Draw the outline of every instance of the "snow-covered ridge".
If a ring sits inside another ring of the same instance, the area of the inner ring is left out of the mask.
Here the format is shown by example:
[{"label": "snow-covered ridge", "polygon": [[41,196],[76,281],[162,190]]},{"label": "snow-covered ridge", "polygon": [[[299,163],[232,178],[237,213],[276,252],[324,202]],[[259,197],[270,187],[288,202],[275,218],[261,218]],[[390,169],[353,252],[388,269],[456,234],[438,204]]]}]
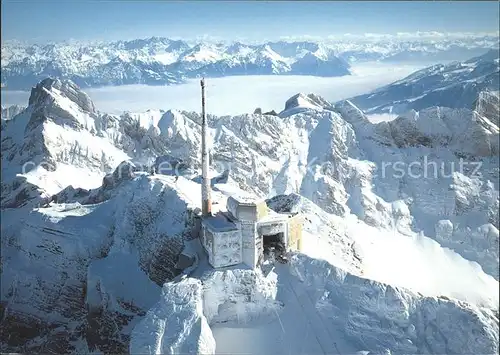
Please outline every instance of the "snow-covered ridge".
[{"label": "snow-covered ridge", "polygon": [[[304,299],[311,284],[328,291],[330,295],[312,295],[312,308],[324,304],[327,310],[362,285],[362,294],[384,291],[379,312],[358,314],[360,303],[352,303],[353,317],[319,319],[311,328],[321,339],[307,350],[315,353],[331,339],[323,328],[359,339],[345,344],[342,353],[388,349],[392,351],[446,353],[460,348],[486,352],[497,343],[498,316],[494,310],[498,302],[498,125],[492,115],[498,111],[490,94],[485,92],[472,110],[436,107],[410,113],[390,122],[372,124],[358,107],[348,101],[332,105],[316,95],[294,94],[280,115],[251,114],[219,117],[209,116],[214,209],[225,205],[227,194],[239,189],[268,199],[269,206],[276,210],[290,209],[304,213],[304,253],[310,257],[294,264],[302,275],[322,275],[317,268],[355,281],[346,285],[327,276],[301,286]],[[209,301],[207,305],[184,303],[180,320],[187,332],[169,326],[172,297],[160,297],[160,287],[179,273],[174,264],[183,246],[194,235],[192,213],[200,204],[199,176],[200,114],[192,112],[152,111],[115,116],[101,113],[74,83],[49,79],[34,87],[27,109],[2,125],[2,294],[3,328],[14,330],[25,326],[33,331],[31,338],[11,339],[5,349],[19,352],[16,342],[28,342],[28,350],[64,349],[68,352],[97,350],[113,353],[128,351],[132,329],[136,329],[132,344],[143,350],[148,345],[150,330],[158,333],[150,348],[177,351],[213,351],[213,340],[208,334],[206,324],[210,324],[216,343],[229,334],[213,325],[235,309],[223,300]],[[146,171],[158,156],[171,162],[182,161],[178,179],[169,171],[151,176]],[[481,329],[477,334],[452,317],[453,333],[437,336],[450,324],[428,321],[440,309]],[[210,281],[195,272],[191,281],[178,287],[200,302],[209,298],[199,288]],[[226,278],[227,296],[240,294],[231,275]],[[270,313],[282,309],[271,307],[280,296],[264,293]],[[445,172],[425,170],[426,160],[446,167]],[[389,319],[398,327],[371,327],[381,319]],[[452,162],[456,168],[464,157],[467,163],[462,170],[449,171]],[[29,172],[21,169],[25,162],[37,163]],[[408,308],[408,318],[390,318]],[[204,312],[219,303],[226,304],[216,311]],[[373,334],[372,340],[361,339],[359,333]],[[394,171],[396,163],[412,170]],[[277,276],[295,275],[291,269]],[[179,305],[185,299],[177,293]],[[40,320],[33,328],[33,316]],[[256,325],[257,334],[266,334]],[[366,309],[374,308],[368,299]],[[177,292],[170,288],[164,294]]]},{"label": "snow-covered ridge", "polygon": [[489,49],[498,47],[498,37],[485,35],[478,37],[443,37],[438,41],[421,38],[398,41],[385,38],[376,38],[311,41],[278,41],[255,44],[238,42],[230,43],[207,41],[190,42],[159,37],[126,41],[91,43],[58,43],[43,45],[26,45],[14,42],[2,43],[2,84],[13,90],[26,90],[47,76],[70,79],[82,87],[91,87],[107,85],[137,84],[162,85],[180,83],[183,79],[201,75],[210,76],[283,74],[294,75],[339,76],[350,74],[348,62],[356,62],[380,60],[384,61],[413,62],[448,60],[463,60],[482,53]]},{"label": "snow-covered ridge", "polygon": [[367,94],[355,97],[350,100],[368,113],[387,113],[402,114],[412,109],[421,110],[433,106],[442,106],[454,108],[472,108],[481,92],[489,91],[498,96],[500,82],[499,65],[499,50],[491,50],[480,56],[461,62],[454,62],[446,65],[438,64],[418,71],[400,80]]}]

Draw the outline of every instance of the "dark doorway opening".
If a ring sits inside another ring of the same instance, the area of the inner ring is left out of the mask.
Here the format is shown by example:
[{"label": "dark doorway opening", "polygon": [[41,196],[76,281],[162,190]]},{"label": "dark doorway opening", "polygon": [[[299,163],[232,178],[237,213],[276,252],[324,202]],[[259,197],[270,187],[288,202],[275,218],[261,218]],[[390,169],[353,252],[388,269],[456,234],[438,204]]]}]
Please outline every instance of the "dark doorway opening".
[{"label": "dark doorway opening", "polygon": [[268,256],[273,255],[277,257],[283,257],[286,252],[284,237],[284,233],[278,233],[271,235],[263,235],[263,242],[264,256]]}]

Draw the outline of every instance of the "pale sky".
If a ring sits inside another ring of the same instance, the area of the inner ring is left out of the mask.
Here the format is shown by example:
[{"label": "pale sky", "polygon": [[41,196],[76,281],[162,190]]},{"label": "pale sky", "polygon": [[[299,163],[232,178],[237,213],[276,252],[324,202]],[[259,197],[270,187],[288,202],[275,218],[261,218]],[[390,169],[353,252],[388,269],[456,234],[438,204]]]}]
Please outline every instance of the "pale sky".
[{"label": "pale sky", "polygon": [[2,0],[1,5],[2,40],[16,40],[40,42],[70,40],[110,40],[143,38],[155,36],[191,39],[204,36],[218,37],[227,40],[240,39],[257,40],[276,39],[286,36],[314,36],[321,37],[344,34],[415,32],[419,31],[458,32],[498,32],[499,14],[499,2],[461,1],[418,1],[396,2],[355,1],[348,2],[332,1],[315,2],[311,1],[197,1],[63,0]]}]

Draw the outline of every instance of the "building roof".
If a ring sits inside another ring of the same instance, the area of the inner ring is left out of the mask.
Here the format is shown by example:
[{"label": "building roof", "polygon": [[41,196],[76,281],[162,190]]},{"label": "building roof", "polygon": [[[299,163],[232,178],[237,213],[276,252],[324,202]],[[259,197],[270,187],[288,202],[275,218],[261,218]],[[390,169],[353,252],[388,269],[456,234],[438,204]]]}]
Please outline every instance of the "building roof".
[{"label": "building roof", "polygon": [[237,226],[231,221],[227,218],[225,214],[220,212],[215,215],[206,217],[203,217],[202,222],[205,226],[213,232],[226,232],[231,231],[238,230]]},{"label": "building roof", "polygon": [[236,195],[229,196],[228,200],[231,199],[235,201],[238,205],[245,206],[255,206],[265,201],[263,200],[265,199],[259,199],[252,196],[247,195],[243,194],[234,194]]}]

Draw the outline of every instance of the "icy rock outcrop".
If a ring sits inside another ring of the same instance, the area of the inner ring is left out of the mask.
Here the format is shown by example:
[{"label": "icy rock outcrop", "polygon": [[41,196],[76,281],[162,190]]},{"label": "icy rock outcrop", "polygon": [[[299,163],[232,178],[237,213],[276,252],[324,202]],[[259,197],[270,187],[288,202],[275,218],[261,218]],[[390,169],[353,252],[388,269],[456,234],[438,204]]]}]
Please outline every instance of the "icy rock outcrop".
[{"label": "icy rock outcrop", "polygon": [[[33,211],[27,215],[25,210],[13,209],[2,211],[2,277],[1,292],[3,317],[1,321],[2,332],[13,335],[8,339],[2,339],[2,348],[6,351],[11,351],[23,346],[31,351],[71,352],[85,330],[84,321],[86,315],[85,296],[87,267],[92,259],[99,258],[107,251],[111,242],[109,236],[111,228],[110,222],[112,210],[108,204],[88,209],[75,207],[64,212],[56,210],[50,211]],[[78,224],[71,220],[78,215]],[[24,215],[22,220],[19,214]]]},{"label": "icy rock outcrop", "polygon": [[195,166],[199,159],[196,148],[201,146],[201,127],[195,118],[191,116],[187,113],[174,110],[170,110],[165,112],[157,124],[160,131],[160,136],[166,140],[170,155],[184,160],[187,165],[191,166]]},{"label": "icy rock outcrop", "polygon": [[[312,53],[308,52],[291,65],[291,71],[295,74],[325,76],[342,76],[351,74],[349,70],[350,65],[341,59],[337,58],[326,58],[316,53]],[[312,68],[315,68],[313,72]]]},{"label": "icy rock outcrop", "polygon": [[122,161],[113,172],[104,176],[102,180],[102,185],[95,189],[89,189],[75,188],[71,185],[66,187],[58,193],[42,201],[42,205],[47,204],[52,202],[57,203],[67,203],[77,201],[83,205],[100,203],[108,200],[119,192],[116,188],[124,182],[132,180],[136,177],[135,173],[141,171],[141,167],[136,166],[133,162],[127,161]]},{"label": "icy rock outcrop", "polygon": [[475,110],[481,117],[488,117],[496,126],[500,126],[500,91],[483,91],[479,93],[478,98],[471,109]]},{"label": "icy rock outcrop", "polygon": [[488,156],[495,156],[499,154],[498,141],[498,127],[493,124],[486,118],[479,115],[475,112],[467,109],[463,109],[459,110],[441,107],[432,107],[418,112],[412,111],[388,123],[391,128],[393,140],[398,147],[413,146],[450,146],[457,152],[477,157]]},{"label": "icy rock outcrop", "polygon": [[338,103],[334,106],[335,111],[339,112],[345,120],[351,124],[356,128],[366,125],[370,124],[370,122],[361,109],[356,106],[349,100],[345,100]]},{"label": "icy rock outcrop", "polygon": [[383,122],[375,125],[371,124],[363,112],[348,100],[335,104],[335,110],[339,112],[345,120],[352,124],[359,136],[374,140],[384,145],[394,145],[400,148],[416,146],[429,147],[449,147],[458,153],[462,153],[471,156],[495,156],[499,154],[498,141],[498,124],[494,124],[489,120],[495,113],[485,109],[480,112],[489,114],[483,117],[479,112],[466,109],[454,109],[443,107],[431,107],[418,111],[412,110],[389,122]]},{"label": "icy rock outcrop", "polygon": [[132,332],[129,350],[130,354],[185,354],[189,353],[204,354],[215,354],[215,341],[203,311],[203,287],[200,280],[190,278],[186,278],[177,283],[169,283],[164,285],[160,300],[145,316]]},{"label": "icy rock outcrop", "polygon": [[[126,154],[116,148],[113,144],[94,135],[96,114],[93,104],[86,94],[82,92],[71,82],[62,82],[56,79],[46,79],[33,88],[28,108],[11,120],[7,121],[3,131],[2,150],[2,189],[10,189],[4,185],[12,184],[17,173],[26,178],[26,186],[37,185],[38,195],[29,202],[35,206],[44,198],[58,192],[57,185],[66,186],[68,181],[77,179],[90,185],[95,181],[93,177],[103,174],[127,158]],[[18,199],[18,196],[2,195],[2,207],[7,206],[5,199]],[[81,173],[87,174],[89,178],[78,179]],[[55,173],[62,168],[65,173]],[[29,200],[24,199],[23,204]]]},{"label": "icy rock outcrop", "polygon": [[26,206],[31,201],[36,201],[35,203],[39,204],[43,201],[39,187],[31,183],[27,182],[26,178],[21,176],[16,176],[12,182],[8,183],[2,183],[1,188],[1,208],[18,208]]},{"label": "icy rock outcrop", "polygon": [[[145,165],[151,164],[156,156],[166,154],[168,149],[165,139],[156,129],[142,127],[139,119],[126,114],[121,117],[98,113],[89,97],[70,81],[62,81],[58,79],[45,79],[32,89],[28,108],[12,119],[2,124],[2,190],[7,193],[2,195],[2,207],[23,205],[27,204],[36,205],[60,191],[60,187],[82,184],[78,187],[87,189],[99,186],[99,182],[106,173],[111,173],[123,160],[133,160]],[[19,190],[11,185],[17,173],[26,177],[25,187]],[[36,194],[22,192],[32,190],[29,184],[35,185]],[[78,178],[83,174],[89,177]]]},{"label": "icy rock outcrop", "polygon": [[285,105],[284,110],[285,111],[295,108],[304,107],[312,107],[317,109],[321,109],[324,104],[328,104],[328,102],[322,98],[312,94],[307,95],[302,93],[297,93],[286,101]]},{"label": "icy rock outcrop", "polygon": [[454,228],[453,223],[449,220],[440,220],[436,225],[435,229],[436,237],[439,240],[448,240],[452,237]]},{"label": "icy rock outcrop", "polygon": [[322,207],[328,212],[343,216],[347,211],[346,207],[348,196],[343,185],[357,178],[351,174],[352,169],[347,162],[348,157],[359,157],[360,153],[355,134],[351,126],[338,115],[331,112],[322,113],[315,128],[309,135],[308,167],[301,186],[300,193]]},{"label": "icy rock outcrop", "polygon": [[[492,223],[498,230],[498,185],[490,182],[498,180],[498,127],[492,122],[492,118],[480,116],[477,112],[466,109],[453,109],[436,107],[410,112],[393,121],[371,124],[362,111],[347,100],[336,105],[336,109],[346,121],[352,124],[361,152],[355,163],[349,165],[351,174],[355,177],[357,183],[343,183],[345,190],[350,196],[347,205],[353,213],[368,224],[384,228],[396,228],[403,233],[407,230],[421,231],[470,260],[477,261],[487,273],[498,278],[498,248],[474,236],[484,223]],[[455,227],[451,239],[442,239],[436,236],[435,224],[440,220],[450,220]],[[406,207],[402,216],[400,211],[403,203]]]},{"label": "icy rock outcrop", "polygon": [[154,169],[155,173],[159,174],[168,175],[174,175],[178,176],[188,172],[190,167],[181,159],[173,156],[169,154],[170,155],[164,155],[156,158],[154,164]]},{"label": "icy rock outcrop", "polygon": [[275,300],[277,290],[276,279],[265,279],[259,270],[234,269],[222,271],[210,271],[204,274],[201,280],[192,278],[184,278],[177,282],[169,282],[164,285],[161,298],[153,308],[149,310],[144,318],[133,330],[130,345],[130,353],[163,353],[167,354],[186,353],[214,354],[215,350],[215,342],[209,325],[221,322],[237,321],[240,325],[268,317],[274,317],[281,305]]},{"label": "icy rock outcrop", "polygon": [[209,324],[233,321],[244,324],[253,320],[272,316],[280,309],[280,304],[276,300],[277,284],[276,286],[277,279],[272,279],[264,278],[260,270],[252,270],[237,269],[231,270],[209,272],[203,276],[203,311],[207,319]]}]

